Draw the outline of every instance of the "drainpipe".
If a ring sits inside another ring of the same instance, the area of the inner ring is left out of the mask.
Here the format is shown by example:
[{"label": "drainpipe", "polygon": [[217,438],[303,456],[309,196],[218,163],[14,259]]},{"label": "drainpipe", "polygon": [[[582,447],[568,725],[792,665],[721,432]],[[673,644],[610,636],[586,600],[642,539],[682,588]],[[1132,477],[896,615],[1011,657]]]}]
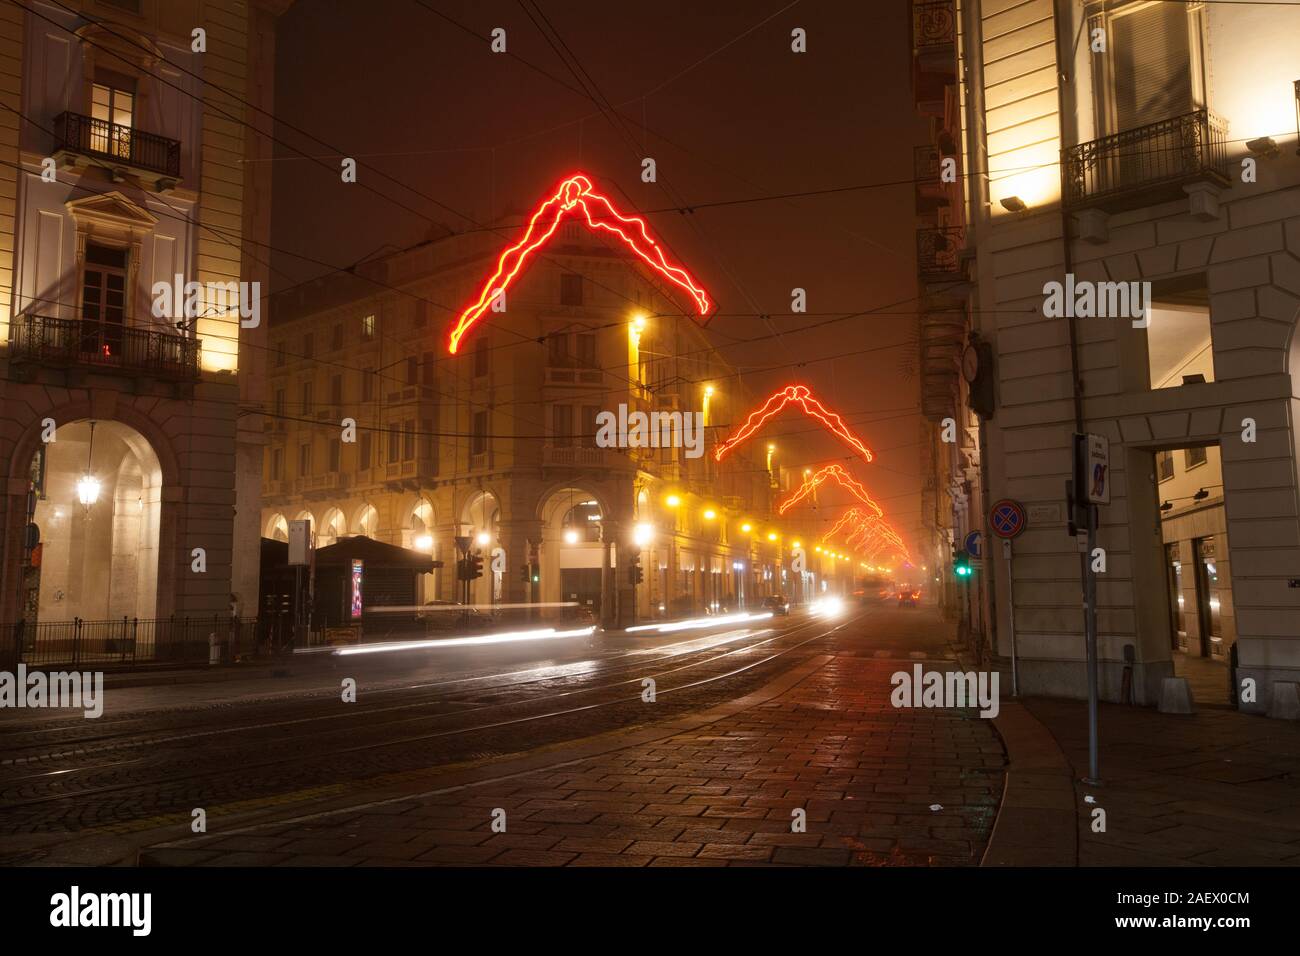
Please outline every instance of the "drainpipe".
[{"label": "drainpipe", "polygon": [[[1067,67],[1073,61],[1073,49],[1065,46],[1067,38],[1062,33],[1061,2],[1054,3],[1054,29],[1058,71],[1058,133],[1060,145],[1060,203],[1064,270],[1067,275],[1073,271],[1072,243],[1072,219],[1066,202],[1067,188],[1067,163],[1066,85],[1070,82],[1070,74]],[[1073,405],[1076,432],[1082,433],[1084,429],[1076,321],[1071,308],[1067,321],[1071,368]]]}]

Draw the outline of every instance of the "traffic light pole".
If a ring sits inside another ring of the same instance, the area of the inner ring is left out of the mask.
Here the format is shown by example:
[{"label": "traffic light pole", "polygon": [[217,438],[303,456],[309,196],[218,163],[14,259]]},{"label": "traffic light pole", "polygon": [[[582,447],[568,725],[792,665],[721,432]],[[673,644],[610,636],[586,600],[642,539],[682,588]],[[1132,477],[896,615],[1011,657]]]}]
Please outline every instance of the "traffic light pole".
[{"label": "traffic light pole", "polygon": [[1093,785],[1101,784],[1099,768],[1098,714],[1099,678],[1096,599],[1096,574],[1093,570],[1092,556],[1097,546],[1098,505],[1090,504],[1086,506],[1087,512],[1087,549],[1083,556],[1085,588],[1084,598],[1088,693],[1089,759],[1089,777],[1083,782]]}]

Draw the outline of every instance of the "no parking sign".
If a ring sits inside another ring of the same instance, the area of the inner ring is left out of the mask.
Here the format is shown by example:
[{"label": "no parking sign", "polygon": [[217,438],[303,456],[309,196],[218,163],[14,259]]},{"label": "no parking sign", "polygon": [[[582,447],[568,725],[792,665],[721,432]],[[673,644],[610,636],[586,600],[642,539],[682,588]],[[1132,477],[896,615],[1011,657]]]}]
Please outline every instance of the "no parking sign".
[{"label": "no parking sign", "polygon": [[1024,531],[1027,522],[1025,510],[1021,504],[1011,499],[1002,499],[994,504],[990,511],[989,527],[992,533],[1001,538],[1008,539],[1014,538]]}]

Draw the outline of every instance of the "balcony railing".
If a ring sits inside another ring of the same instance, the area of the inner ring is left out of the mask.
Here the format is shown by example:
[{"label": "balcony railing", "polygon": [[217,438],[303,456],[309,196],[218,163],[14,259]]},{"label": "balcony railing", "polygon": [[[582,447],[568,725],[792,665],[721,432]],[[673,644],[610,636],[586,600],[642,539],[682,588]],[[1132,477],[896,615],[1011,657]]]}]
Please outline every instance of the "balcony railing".
[{"label": "balcony railing", "polygon": [[15,317],[10,326],[10,361],[23,361],[63,367],[93,367],[145,373],[171,378],[197,380],[200,373],[201,340],[173,333],[126,327],[118,324],[28,314]]},{"label": "balcony railing", "polygon": [[176,140],[72,112],[64,112],[55,117],[54,126],[56,148],[96,157],[101,157],[110,163],[130,166],[174,179],[180,179],[181,144]]},{"label": "balcony railing", "polygon": [[1181,197],[1183,184],[1199,181],[1212,181],[1226,187],[1230,182],[1227,163],[1227,125],[1210,111],[1202,109],[1070,147],[1066,154],[1066,204],[1116,210],[1160,203]]},{"label": "balcony railing", "polygon": [[917,229],[916,237],[918,273],[922,279],[957,279],[963,274],[963,264],[960,254],[965,242],[965,232],[962,227],[946,226]]},{"label": "balcony railing", "polygon": [[931,0],[931,2],[913,3],[912,34],[914,52],[921,52],[954,44],[956,37],[956,19],[955,6],[952,0]]}]

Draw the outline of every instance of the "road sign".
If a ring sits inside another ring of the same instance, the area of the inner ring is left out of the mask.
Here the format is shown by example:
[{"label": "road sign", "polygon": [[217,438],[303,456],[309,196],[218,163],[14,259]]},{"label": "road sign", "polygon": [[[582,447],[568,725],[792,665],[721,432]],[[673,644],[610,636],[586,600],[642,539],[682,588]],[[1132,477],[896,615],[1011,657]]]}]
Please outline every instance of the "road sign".
[{"label": "road sign", "polygon": [[1010,499],[1002,499],[994,504],[990,512],[990,530],[998,537],[1008,539],[1018,536],[1025,528],[1027,522],[1024,508],[1017,502]]},{"label": "road sign", "polygon": [[966,536],[964,544],[965,549],[973,559],[978,559],[982,557],[982,534],[978,531],[972,531]]},{"label": "road sign", "polygon": [[1109,441],[1105,436],[1089,433],[1087,437],[1087,471],[1085,475],[1088,502],[1094,504],[1110,504],[1109,467]]}]

